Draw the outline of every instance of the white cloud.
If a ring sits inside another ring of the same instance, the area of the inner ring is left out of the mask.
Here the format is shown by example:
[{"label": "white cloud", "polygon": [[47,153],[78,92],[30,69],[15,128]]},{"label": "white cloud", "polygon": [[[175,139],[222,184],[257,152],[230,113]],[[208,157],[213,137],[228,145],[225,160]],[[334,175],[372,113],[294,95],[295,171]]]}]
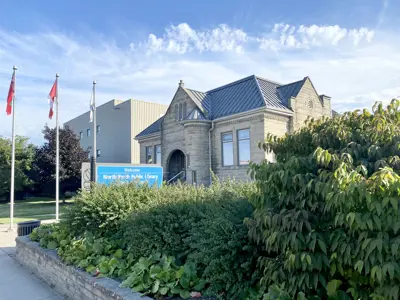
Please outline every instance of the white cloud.
[{"label": "white cloud", "polygon": [[121,46],[111,40],[105,40],[91,33],[80,37],[60,32],[44,32],[25,34],[0,30],[0,135],[11,136],[11,118],[5,115],[5,101],[12,71],[12,64],[17,64],[17,134],[29,136],[36,143],[41,143],[41,131],[45,123],[54,126],[54,120],[49,122],[47,97],[56,72],[60,72],[60,121],[64,122],[88,110],[92,80],[97,80],[97,103],[101,104],[112,99],[125,99],[132,98],[168,104],[171,100],[180,79],[184,80],[187,87],[205,91],[252,74],[256,74],[283,83],[297,80],[309,75],[319,92],[331,96],[334,109],[341,111],[348,109],[370,107],[375,100],[389,101],[400,94],[400,55],[397,50],[400,45],[400,38],[391,33],[361,28],[344,28],[337,26],[294,26],[287,24],[276,24],[269,33],[249,34],[240,29],[222,25],[207,30],[197,30],[184,23],[168,27],[162,36],[150,35],[146,41],[132,41],[131,45]]},{"label": "white cloud", "polygon": [[207,30],[195,30],[186,23],[182,23],[176,26],[172,25],[166,29],[165,33],[161,38],[153,34],[149,34],[148,40],[145,43],[131,44],[131,48],[135,49],[144,47],[150,53],[164,51],[162,52],[183,54],[188,52],[195,51],[201,52],[206,51],[216,52],[231,51],[239,53],[243,52],[243,47],[247,40],[248,36],[243,30],[232,28],[224,24],[222,24],[213,29]]},{"label": "white cloud", "polygon": [[312,26],[301,25],[297,27],[282,23],[274,25],[273,29],[263,37],[257,39],[260,44],[260,48],[264,50],[276,50],[288,48],[304,48],[308,49],[314,47],[327,47],[338,46],[339,43],[349,43],[355,46],[364,42],[368,43],[371,42],[374,36],[374,31],[363,27],[355,29],[350,29],[342,28],[338,25],[326,26],[310,25]]}]

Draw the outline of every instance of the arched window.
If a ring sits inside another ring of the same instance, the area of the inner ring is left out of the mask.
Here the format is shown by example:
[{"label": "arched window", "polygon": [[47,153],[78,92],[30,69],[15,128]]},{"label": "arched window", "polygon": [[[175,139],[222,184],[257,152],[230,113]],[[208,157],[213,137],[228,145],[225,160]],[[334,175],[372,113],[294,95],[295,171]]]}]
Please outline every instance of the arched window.
[{"label": "arched window", "polygon": [[179,118],[178,103],[177,105],[176,103],[175,108],[175,118],[177,122],[179,119]]},{"label": "arched window", "polygon": [[184,119],[187,115],[187,104],[185,101],[183,104],[183,117]]},{"label": "arched window", "polygon": [[182,103],[180,103],[179,106],[179,120],[182,120],[183,118]]}]

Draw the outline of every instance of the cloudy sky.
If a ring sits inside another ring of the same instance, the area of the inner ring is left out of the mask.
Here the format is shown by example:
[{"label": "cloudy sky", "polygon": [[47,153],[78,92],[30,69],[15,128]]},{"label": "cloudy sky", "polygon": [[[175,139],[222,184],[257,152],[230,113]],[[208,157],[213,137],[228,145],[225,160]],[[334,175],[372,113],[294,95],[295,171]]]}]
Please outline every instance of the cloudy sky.
[{"label": "cloudy sky", "polygon": [[112,99],[127,99],[131,98],[169,104],[181,78],[189,88],[205,91],[252,74],[286,84],[309,75],[318,92],[331,96],[333,108],[339,111],[369,107],[376,101],[387,102],[400,95],[400,37],[396,11],[400,10],[400,2],[392,0],[372,0],[288,1],[253,0],[153,1],[119,0],[109,1],[76,0],[62,1],[44,0],[40,1],[20,0],[16,6],[15,1],[1,1],[0,20],[0,135],[11,136],[11,117],[6,116],[5,105],[13,65],[17,65],[16,134],[30,137],[34,143],[42,143],[41,131],[44,125],[54,126],[54,120],[48,120],[48,94],[53,83],[56,72],[60,73],[60,121],[64,122],[88,110],[93,79],[97,81],[97,103],[101,104]]}]

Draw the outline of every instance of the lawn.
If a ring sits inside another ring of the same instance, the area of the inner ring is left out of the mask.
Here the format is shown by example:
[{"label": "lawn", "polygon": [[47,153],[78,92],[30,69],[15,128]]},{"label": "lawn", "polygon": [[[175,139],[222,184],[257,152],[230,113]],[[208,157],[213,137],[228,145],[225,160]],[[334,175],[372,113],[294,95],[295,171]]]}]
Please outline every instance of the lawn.
[{"label": "lawn", "polygon": [[[49,198],[28,198],[30,199],[19,201],[14,202],[14,222],[19,222],[36,219],[41,220],[55,219],[55,199]],[[0,203],[0,224],[5,224],[10,222],[10,203]],[[66,200],[66,204],[63,204],[61,199],[60,202],[60,217],[70,204],[71,205],[74,202],[71,200]]]}]

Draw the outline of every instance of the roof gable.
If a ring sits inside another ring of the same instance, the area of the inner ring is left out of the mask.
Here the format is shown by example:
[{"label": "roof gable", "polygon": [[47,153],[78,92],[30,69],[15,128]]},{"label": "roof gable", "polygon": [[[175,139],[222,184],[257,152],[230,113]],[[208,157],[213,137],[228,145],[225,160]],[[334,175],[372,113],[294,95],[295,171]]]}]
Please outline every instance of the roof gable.
[{"label": "roof gable", "polygon": [[161,117],[150,125],[141,132],[138,134],[137,134],[135,138],[138,138],[146,136],[157,133],[161,131],[161,127],[164,116]]},{"label": "roof gable", "polygon": [[278,87],[277,90],[284,105],[287,106],[291,97],[297,97],[297,96],[305,82],[307,78],[306,76],[304,79]]}]

